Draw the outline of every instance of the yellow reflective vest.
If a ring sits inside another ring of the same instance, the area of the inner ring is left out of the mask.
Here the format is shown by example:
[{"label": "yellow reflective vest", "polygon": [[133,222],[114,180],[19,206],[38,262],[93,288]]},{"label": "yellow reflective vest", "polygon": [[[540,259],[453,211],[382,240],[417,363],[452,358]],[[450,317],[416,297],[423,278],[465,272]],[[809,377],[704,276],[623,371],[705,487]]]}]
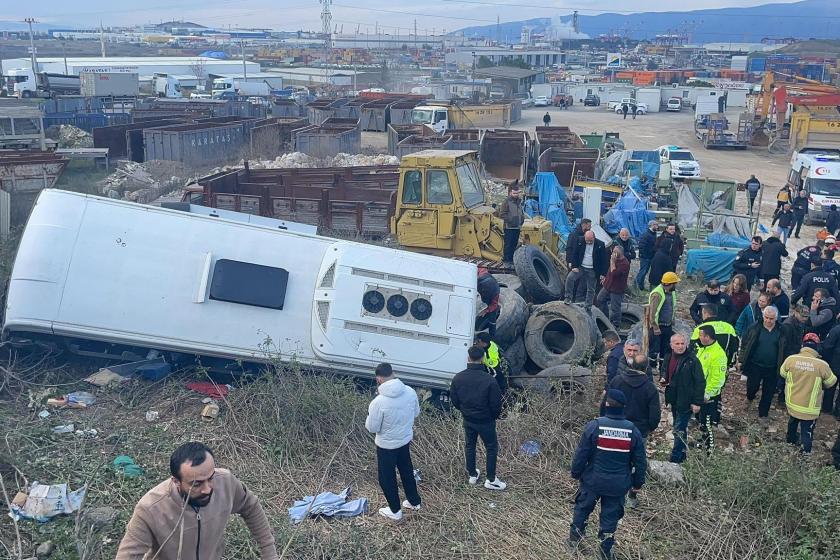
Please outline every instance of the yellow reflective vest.
[{"label": "yellow reflective vest", "polygon": [[783,363],[780,369],[780,375],[786,380],[785,391],[785,399],[789,414],[793,417],[802,420],[812,420],[817,418],[820,414],[823,395],[823,387],[828,388],[834,385],[837,380],[828,363],[821,359],[817,351],[811,348],[803,347],[799,353],[789,356]]}]

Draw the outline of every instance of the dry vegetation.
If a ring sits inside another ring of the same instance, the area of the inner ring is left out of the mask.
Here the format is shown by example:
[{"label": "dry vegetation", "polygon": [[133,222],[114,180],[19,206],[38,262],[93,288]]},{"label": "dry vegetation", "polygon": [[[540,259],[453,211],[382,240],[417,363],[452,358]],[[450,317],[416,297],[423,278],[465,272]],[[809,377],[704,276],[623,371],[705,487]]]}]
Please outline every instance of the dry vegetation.
[{"label": "dry vegetation", "polygon": [[[91,482],[86,507],[111,506],[120,512],[116,522],[100,530],[91,529],[84,516],[63,518],[41,525],[24,521],[19,524],[24,558],[33,555],[37,544],[51,539],[58,548],[53,558],[111,559],[134,503],[152,486],[167,476],[168,456],[177,444],[192,439],[203,440],[216,450],[219,464],[233,470],[263,501],[285,558],[589,558],[590,549],[571,556],[564,548],[576,485],[567,471],[581,426],[593,415],[596,393],[551,398],[529,395],[512,406],[500,422],[500,476],[511,484],[504,494],[467,486],[462,466],[463,438],[458,416],[426,407],[418,422],[413,450],[415,466],[422,471],[423,511],[409,513],[398,526],[374,515],[346,520],[308,520],[296,527],[289,525],[286,509],[301,496],[352,486],[354,495],[369,497],[372,512],[384,503],[377,485],[374,446],[363,425],[371,388],[342,378],[311,375],[296,368],[271,368],[261,377],[232,391],[222,405],[222,416],[212,422],[200,419],[201,395],[184,390],[184,379],[205,377],[200,371],[183,372],[156,384],[140,382],[98,391],[98,402],[88,410],[57,410],[44,421],[28,406],[29,394],[49,385],[58,393],[83,387],[77,380],[89,371],[77,365],[58,368],[19,363],[4,371],[0,416],[4,438],[0,446],[0,472],[11,495],[26,481],[68,482],[72,488]],[[777,558],[826,559],[840,556],[836,530],[840,523],[840,477],[831,469],[805,464],[788,449],[770,443],[749,453],[720,454],[708,460],[693,452],[687,464],[687,485],[677,488],[650,481],[638,510],[629,510],[619,530],[619,558],[695,558],[714,559]],[[228,528],[227,559],[257,558],[245,526],[239,520]],[[129,454],[147,471],[140,479],[126,479],[109,467],[114,456]],[[0,522],[1,555],[15,556],[16,532],[5,514]],[[78,428],[97,428],[97,439],[52,434],[49,427],[73,421]],[[518,451],[521,443],[532,438],[542,443],[541,455],[529,458]],[[158,410],[161,419],[151,424],[144,420],[146,410]]]}]

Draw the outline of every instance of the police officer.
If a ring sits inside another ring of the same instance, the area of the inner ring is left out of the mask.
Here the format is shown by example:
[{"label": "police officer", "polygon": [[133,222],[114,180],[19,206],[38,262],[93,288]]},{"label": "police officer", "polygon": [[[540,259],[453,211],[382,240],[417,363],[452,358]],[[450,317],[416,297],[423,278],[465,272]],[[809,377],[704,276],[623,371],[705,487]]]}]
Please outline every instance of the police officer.
[{"label": "police officer", "polygon": [[792,268],[791,279],[791,289],[795,290],[798,288],[801,278],[811,270],[811,262],[821,259],[821,252],[823,245],[823,241],[818,241],[816,245],[812,245],[805,247],[797,252],[795,261]]},{"label": "police officer", "polygon": [[810,306],[816,290],[821,288],[827,291],[836,301],[840,300],[840,295],[838,291],[837,283],[833,275],[825,270],[820,260],[811,261],[812,271],[804,275],[800,281],[799,286],[791,296],[790,303],[795,304],[801,299],[805,305]]},{"label": "police officer", "polygon": [[581,483],[575,498],[575,505],[568,543],[571,548],[576,548],[585,533],[586,521],[600,499],[601,511],[599,523],[600,559],[613,559],[614,536],[619,520],[623,517],[626,494],[630,490],[639,492],[644,483],[647,465],[647,459],[641,434],[631,421],[626,419],[624,413],[626,398],[622,391],[610,388],[606,394],[606,415],[590,421],[585,427],[571,466],[571,476]]}]

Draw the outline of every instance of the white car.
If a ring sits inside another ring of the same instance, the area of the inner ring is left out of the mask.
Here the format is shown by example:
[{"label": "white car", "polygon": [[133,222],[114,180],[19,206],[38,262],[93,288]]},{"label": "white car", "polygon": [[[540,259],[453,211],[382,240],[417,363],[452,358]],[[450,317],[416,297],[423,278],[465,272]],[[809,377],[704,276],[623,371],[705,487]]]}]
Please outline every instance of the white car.
[{"label": "white car", "polygon": [[546,96],[537,96],[534,100],[534,106],[537,107],[547,107],[551,105],[551,100]]},{"label": "white car", "polygon": [[[638,115],[642,115],[647,114],[648,108],[646,103],[636,103],[635,101],[632,103],[628,103],[628,114],[632,114],[634,111]],[[623,114],[623,104],[618,104],[613,111],[617,114]]]},{"label": "white car", "polygon": [[682,102],[681,98],[677,97],[671,97],[667,102],[666,106],[666,110],[672,112],[677,112],[681,111],[682,107]]},{"label": "white car", "polygon": [[690,150],[677,146],[670,146],[666,145],[658,148],[661,163],[669,162],[671,166],[671,178],[693,178],[701,176],[701,168],[699,163],[695,158]]}]

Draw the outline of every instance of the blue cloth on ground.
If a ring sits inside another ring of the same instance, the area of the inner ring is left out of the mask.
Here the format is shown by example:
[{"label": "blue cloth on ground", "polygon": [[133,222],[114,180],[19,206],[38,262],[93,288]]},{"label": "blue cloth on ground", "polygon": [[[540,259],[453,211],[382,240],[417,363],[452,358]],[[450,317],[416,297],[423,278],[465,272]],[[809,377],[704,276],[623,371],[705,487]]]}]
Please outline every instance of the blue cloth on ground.
[{"label": "blue cloth on ground", "polygon": [[288,509],[290,520],[294,523],[300,523],[307,515],[312,516],[321,515],[337,517],[354,517],[368,512],[368,498],[358,498],[347,502],[347,498],[350,493],[350,486],[339,494],[331,492],[323,492],[314,497],[308,495],[302,500],[296,500],[293,506]]},{"label": "blue cloth on ground", "polygon": [[565,239],[573,228],[569,221],[565,211],[565,204],[567,197],[565,190],[560,185],[554,172],[537,172],[530,186],[531,193],[536,194],[537,200],[529,199],[525,205],[525,212],[530,218],[539,215],[552,222],[553,230]]},{"label": "blue cloth on ground", "polygon": [[720,282],[727,282],[733,275],[733,264],[737,254],[736,250],[729,250],[722,248],[699,248],[688,250],[687,254],[686,273],[690,275],[702,274],[704,280],[709,280],[714,279]]},{"label": "blue cloth on ground", "polygon": [[649,221],[655,218],[655,214],[647,209],[647,200],[643,198],[639,199],[631,192],[627,191],[621,196],[612,209],[603,216],[604,228],[608,233],[615,234],[625,227],[630,231],[631,236],[639,238],[647,228]]}]

